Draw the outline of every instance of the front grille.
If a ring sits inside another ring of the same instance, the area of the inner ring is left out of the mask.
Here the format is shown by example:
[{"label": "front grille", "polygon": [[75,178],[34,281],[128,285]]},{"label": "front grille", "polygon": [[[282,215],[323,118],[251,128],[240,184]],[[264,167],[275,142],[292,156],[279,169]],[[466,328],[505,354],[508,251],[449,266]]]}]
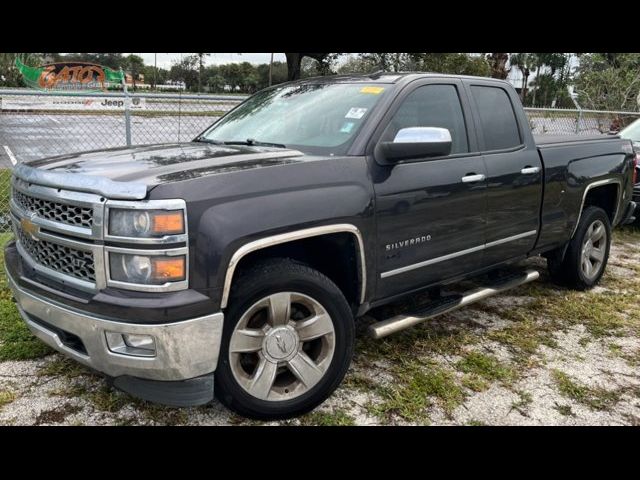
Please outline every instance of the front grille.
[{"label": "front grille", "polygon": [[13,191],[13,199],[22,209],[28,212],[36,213],[40,217],[52,221],[85,228],[92,228],[93,222],[93,210],[89,207],[74,206],[30,196],[14,188]]},{"label": "front grille", "polygon": [[33,261],[43,266],[64,274],[83,280],[95,283],[96,278],[94,260],[92,253],[78,250],[65,246],[49,242],[41,239],[37,241],[32,239],[29,235],[25,234],[17,222],[16,227],[16,232],[20,244]]}]

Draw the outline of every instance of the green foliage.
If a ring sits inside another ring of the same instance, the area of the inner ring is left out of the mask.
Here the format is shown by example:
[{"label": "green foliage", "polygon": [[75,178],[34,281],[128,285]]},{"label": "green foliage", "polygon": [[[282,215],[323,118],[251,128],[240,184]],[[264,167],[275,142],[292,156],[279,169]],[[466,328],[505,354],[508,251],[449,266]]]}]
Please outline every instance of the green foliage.
[{"label": "green foliage", "polygon": [[338,73],[369,73],[376,70],[393,71],[425,71],[441,73],[482,76],[489,76],[491,72],[490,66],[486,58],[480,55],[473,55],[462,53],[362,53],[347,59],[338,70]]},{"label": "green foliage", "polygon": [[0,390],[0,409],[1,411],[2,407],[14,401],[16,397],[15,393],[11,391]]},{"label": "green foliage", "polygon": [[577,382],[569,377],[566,373],[559,370],[552,370],[552,377],[559,391],[562,395],[586,406],[593,410],[608,410],[614,405],[619,402],[622,392],[618,390],[607,390],[601,387],[592,388]]},{"label": "green foliage", "polygon": [[575,84],[581,106],[584,108],[615,111],[637,111],[639,107],[637,101],[640,90],[640,53],[589,53],[580,55],[580,66]]},{"label": "green foliage", "polygon": [[133,54],[129,54],[124,60],[124,66],[132,78],[134,92],[136,89],[136,84],[139,78],[139,75],[144,73],[144,60],[140,56]]},{"label": "green foliage", "polygon": [[495,357],[478,352],[470,352],[463,357],[456,365],[459,370],[465,373],[472,374],[490,381],[498,380],[503,381],[508,381],[514,377],[514,371],[510,368],[502,363]]},{"label": "green foliage", "polygon": [[25,87],[22,75],[15,66],[15,60],[17,56],[24,64],[31,65],[40,65],[44,59],[39,54],[33,53],[0,53],[0,87],[16,88],[17,87]]},{"label": "green foliage", "polygon": [[355,425],[355,419],[343,411],[335,409],[334,411],[328,412],[314,411],[300,418],[300,424],[304,426],[351,426]]}]

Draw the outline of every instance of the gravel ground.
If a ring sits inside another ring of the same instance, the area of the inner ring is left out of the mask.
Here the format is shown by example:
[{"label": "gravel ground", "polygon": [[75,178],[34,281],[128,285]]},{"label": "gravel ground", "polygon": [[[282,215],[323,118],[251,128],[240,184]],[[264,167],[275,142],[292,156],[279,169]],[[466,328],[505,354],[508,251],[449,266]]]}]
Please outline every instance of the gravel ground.
[{"label": "gravel ground", "polygon": [[[519,288],[378,342],[359,335],[354,361],[344,383],[332,397],[313,412],[299,419],[268,424],[314,425],[640,425],[640,325],[637,315],[640,299],[640,232],[624,231],[616,235],[607,273],[600,286],[589,292],[573,292],[550,284],[541,259],[529,260],[528,265],[541,268],[542,280]],[[217,402],[201,408],[175,409],[149,404],[112,389],[100,377],[60,355],[49,353],[40,359],[0,362],[0,425],[209,425],[254,424],[231,413]],[[368,316],[358,321],[361,332],[372,319]]]}]

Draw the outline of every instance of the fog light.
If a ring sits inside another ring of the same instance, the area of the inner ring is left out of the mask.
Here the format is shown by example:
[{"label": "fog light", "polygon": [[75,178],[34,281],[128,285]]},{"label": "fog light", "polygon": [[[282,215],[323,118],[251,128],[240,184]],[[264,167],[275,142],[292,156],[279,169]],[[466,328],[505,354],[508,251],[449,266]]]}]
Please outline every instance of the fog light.
[{"label": "fog light", "polygon": [[123,337],[126,344],[131,347],[145,349],[155,351],[155,342],[153,337],[148,335],[132,334],[124,334]]},{"label": "fog light", "polygon": [[156,348],[154,336],[139,334],[124,334],[113,332],[105,332],[106,339],[109,350],[115,353],[132,356],[153,357],[156,355]]}]

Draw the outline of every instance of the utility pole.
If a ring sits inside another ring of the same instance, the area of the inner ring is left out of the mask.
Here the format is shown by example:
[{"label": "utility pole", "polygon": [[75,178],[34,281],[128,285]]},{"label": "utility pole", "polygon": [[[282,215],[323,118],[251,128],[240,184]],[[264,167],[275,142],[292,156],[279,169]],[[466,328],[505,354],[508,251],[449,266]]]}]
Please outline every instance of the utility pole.
[{"label": "utility pole", "polygon": [[269,72],[269,81],[268,85],[271,86],[272,84],[272,75],[273,63],[274,53],[271,53],[270,63]]},{"label": "utility pole", "polygon": [[157,53],[154,53],[154,84],[153,86],[155,90],[157,87]]}]

